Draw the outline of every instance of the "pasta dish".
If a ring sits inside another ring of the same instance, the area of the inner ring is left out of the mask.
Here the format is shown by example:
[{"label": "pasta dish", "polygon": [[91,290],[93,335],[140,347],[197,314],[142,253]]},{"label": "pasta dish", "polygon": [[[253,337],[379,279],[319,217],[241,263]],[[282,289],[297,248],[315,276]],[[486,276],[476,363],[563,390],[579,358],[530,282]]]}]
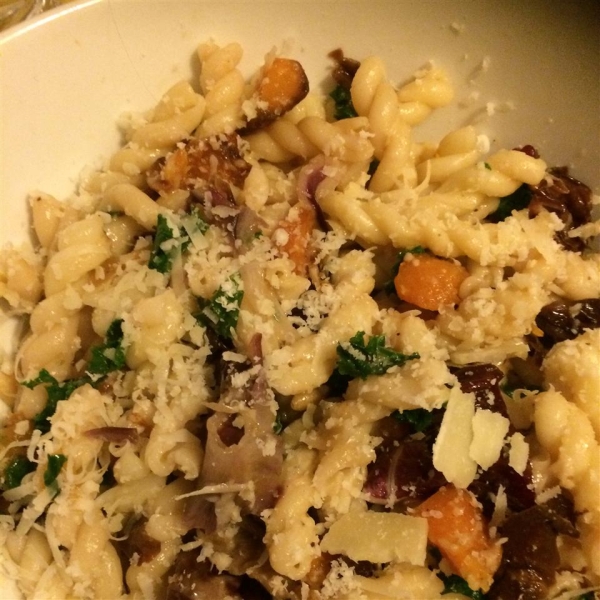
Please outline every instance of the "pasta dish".
[{"label": "pasta dish", "polygon": [[241,45],[210,42],[198,46],[199,81],[179,81],[147,112],[120,117],[125,142],[101,169],[85,173],[76,193],[64,200],[36,190],[29,196],[34,247],[6,246],[0,254],[0,295],[8,314],[24,323],[18,346],[0,370],[0,532],[7,569],[26,599],[243,600],[593,599],[600,579],[600,256],[591,247],[600,227],[591,217],[595,196],[564,167],[545,164],[542,149],[527,145],[499,150],[471,124],[451,131],[437,141],[418,141],[418,125],[453,100],[454,90],[445,71],[430,64],[400,86],[390,80],[381,57],[353,60],[333,50],[330,95],[313,92],[301,63],[271,51],[250,80],[240,73]]}]

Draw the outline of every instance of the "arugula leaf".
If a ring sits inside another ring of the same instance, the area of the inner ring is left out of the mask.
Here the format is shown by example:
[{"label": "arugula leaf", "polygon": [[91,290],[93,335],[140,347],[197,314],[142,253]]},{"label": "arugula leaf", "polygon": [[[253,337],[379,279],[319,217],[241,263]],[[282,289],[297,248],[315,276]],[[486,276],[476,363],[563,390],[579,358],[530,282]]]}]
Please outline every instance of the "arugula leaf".
[{"label": "arugula leaf", "polygon": [[595,600],[596,597],[593,591],[591,591],[584,594],[578,596],[573,600]]},{"label": "arugula leaf", "polygon": [[222,286],[214,293],[210,300],[198,299],[202,309],[196,317],[199,322],[215,331],[220,336],[226,339],[232,339],[233,332],[236,328],[239,316],[239,309],[244,293],[239,287],[239,282],[238,278],[235,274]]},{"label": "arugula leaf", "polygon": [[510,216],[513,211],[527,208],[530,202],[532,194],[528,184],[522,184],[516,191],[509,195],[501,198],[497,209],[487,217],[487,221],[495,223],[503,221]]},{"label": "arugula leaf", "polygon": [[392,414],[393,417],[400,422],[409,424],[414,432],[422,432],[429,428],[433,422],[434,413],[425,409],[416,409],[406,410],[401,412],[396,410]]},{"label": "arugula leaf", "polygon": [[385,346],[385,339],[384,335],[372,336],[365,344],[365,332],[359,331],[346,343],[338,344],[337,348],[338,360],[336,368],[328,382],[331,395],[345,391],[350,380],[354,378],[366,379],[369,375],[381,375],[387,372],[391,367],[404,365],[407,361],[419,358],[419,353],[413,353],[408,356]]},{"label": "arugula leaf", "polygon": [[58,402],[69,398],[75,389],[87,383],[91,383],[91,379],[87,376],[82,378],[67,380],[65,382],[59,383],[46,369],[42,369],[39,373],[37,378],[28,381],[20,382],[31,390],[42,384],[47,384],[46,388],[48,399],[45,408],[33,417],[34,428],[39,430],[43,433],[50,431],[50,424],[49,419],[56,411]]},{"label": "arugula leaf", "polygon": [[56,479],[63,465],[68,458],[62,454],[54,454],[52,455],[48,455],[48,464],[43,476],[44,484],[48,487],[52,487],[58,492],[58,487],[56,483]]},{"label": "arugula leaf", "polygon": [[4,489],[8,490],[17,487],[21,484],[23,478],[29,473],[33,472],[36,468],[35,463],[29,461],[25,455],[15,455],[6,466],[4,470]]},{"label": "arugula leaf", "polygon": [[404,260],[407,254],[417,255],[426,253],[427,249],[419,245],[412,248],[402,250],[398,252],[396,259],[393,266],[391,270],[391,279],[384,284],[384,291],[389,294],[396,294],[394,280],[398,272],[400,266]]},{"label": "arugula leaf", "polygon": [[336,120],[339,120],[359,116],[354,108],[352,103],[350,90],[339,85],[329,94],[335,103],[335,109],[334,116]]},{"label": "arugula leaf", "polygon": [[444,589],[441,595],[452,593],[458,593],[474,600],[486,600],[486,595],[480,590],[475,591],[470,588],[464,579],[457,575],[452,575],[446,576],[442,575],[441,577],[444,583]]},{"label": "arugula leaf", "polygon": [[91,348],[91,358],[87,370],[88,373],[96,375],[106,375],[113,371],[122,369],[126,363],[125,351],[122,345],[123,337],[123,333],[122,329],[123,319],[115,319],[110,325],[107,331],[104,344]]}]

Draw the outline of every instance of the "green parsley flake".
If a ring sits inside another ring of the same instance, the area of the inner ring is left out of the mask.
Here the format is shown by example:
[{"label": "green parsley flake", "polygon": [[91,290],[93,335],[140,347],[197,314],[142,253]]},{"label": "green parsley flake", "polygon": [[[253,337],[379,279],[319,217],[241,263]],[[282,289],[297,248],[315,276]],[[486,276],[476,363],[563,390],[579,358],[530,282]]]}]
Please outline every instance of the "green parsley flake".
[{"label": "green parsley flake", "polygon": [[214,293],[210,300],[199,300],[202,310],[196,317],[203,325],[212,329],[221,337],[227,339],[232,339],[232,337],[238,322],[240,305],[244,295],[243,291],[239,289],[239,280],[237,275],[234,275]]}]

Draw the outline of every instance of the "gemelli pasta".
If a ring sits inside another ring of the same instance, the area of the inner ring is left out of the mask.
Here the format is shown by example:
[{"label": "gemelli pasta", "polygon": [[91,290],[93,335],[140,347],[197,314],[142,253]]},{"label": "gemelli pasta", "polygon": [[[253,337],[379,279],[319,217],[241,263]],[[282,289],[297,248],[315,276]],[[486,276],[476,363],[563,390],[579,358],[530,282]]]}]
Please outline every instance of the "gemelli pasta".
[{"label": "gemelli pasta", "polygon": [[444,70],[431,66],[396,86],[377,55],[355,61],[334,50],[330,95],[313,93],[301,63],[272,52],[249,80],[240,73],[241,45],[209,42],[198,46],[199,82],[176,82],[150,111],[121,118],[126,142],[99,171],[85,175],[75,195],[63,201],[37,190],[29,196],[35,248],[6,247],[0,255],[0,293],[9,314],[26,324],[13,357],[6,357],[0,375],[0,528],[5,566],[27,599],[414,600],[485,598],[491,600],[591,598],[600,583],[600,257],[590,247],[600,228],[591,218],[594,194],[563,167],[549,167],[535,148],[494,149],[471,125],[452,130],[439,140],[418,142],[418,125],[453,100],[454,89]]}]

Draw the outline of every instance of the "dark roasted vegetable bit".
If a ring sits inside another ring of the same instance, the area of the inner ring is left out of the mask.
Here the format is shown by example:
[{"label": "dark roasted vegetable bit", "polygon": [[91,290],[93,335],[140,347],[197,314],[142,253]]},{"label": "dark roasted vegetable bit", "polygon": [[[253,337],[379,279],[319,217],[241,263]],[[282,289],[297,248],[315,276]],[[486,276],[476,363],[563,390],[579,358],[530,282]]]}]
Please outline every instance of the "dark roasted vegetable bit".
[{"label": "dark roasted vegetable bit", "polygon": [[544,306],[536,317],[535,323],[543,333],[541,342],[545,347],[550,348],[556,343],[575,338],[586,329],[600,328],[600,299],[591,298],[575,302],[570,302],[562,300],[558,300]]},{"label": "dark roasted vegetable bit", "polygon": [[462,391],[466,393],[472,392],[475,396],[475,403],[477,408],[489,410],[500,413],[503,417],[508,417],[506,406],[500,390],[500,385],[504,377],[503,372],[492,364],[480,363],[476,364],[470,364],[463,367],[452,369],[458,380]]},{"label": "dark roasted vegetable bit", "polygon": [[43,477],[44,483],[47,487],[54,487],[57,491],[56,480],[64,464],[67,460],[66,456],[62,454],[53,454],[48,456],[48,462],[46,470]]},{"label": "dark roasted vegetable bit", "polygon": [[444,583],[444,589],[441,595],[452,593],[457,593],[472,599],[475,600],[485,600],[486,596],[481,590],[472,590],[468,585],[466,581],[459,576],[454,574],[447,576],[442,574],[440,577]]},{"label": "dark roasted vegetable bit", "polygon": [[36,470],[36,464],[28,460],[25,455],[16,455],[9,461],[4,470],[2,487],[6,490],[15,488],[21,485],[22,479],[28,474]]},{"label": "dark roasted vegetable bit", "polygon": [[357,71],[360,66],[360,62],[354,59],[345,57],[341,48],[337,48],[329,53],[328,56],[334,60],[336,64],[332,71],[332,78],[342,88],[349,90],[353,79]]},{"label": "dark roasted vegetable bit", "polygon": [[238,321],[240,306],[244,293],[239,287],[239,280],[237,276],[232,276],[229,280],[214,293],[210,300],[199,299],[198,301],[201,306],[201,310],[196,316],[197,320],[214,331],[221,337],[227,339],[232,339]]},{"label": "dark roasted vegetable bit", "polygon": [[433,494],[438,489],[447,483],[443,475],[433,468],[430,444],[424,440],[406,439],[401,441],[395,440],[385,440],[376,450],[376,460],[367,467],[367,477],[363,488],[369,502],[380,504],[398,504],[403,508],[414,507]]},{"label": "dark roasted vegetable bit", "polygon": [[543,209],[558,215],[565,225],[563,229],[556,234],[556,239],[567,249],[573,251],[582,251],[585,247],[585,243],[578,237],[569,237],[568,232],[572,229],[591,222],[592,195],[591,190],[588,186],[570,176],[567,167],[556,167],[548,170],[549,178],[544,179],[536,186],[532,187],[532,197],[529,206],[530,217],[536,216]]},{"label": "dark roasted vegetable bit", "polygon": [[136,516],[131,516],[125,523],[124,527],[117,538],[113,543],[123,566],[124,570],[128,569],[132,562],[132,560],[136,560],[139,566],[150,561],[156,557],[161,551],[161,543],[147,534],[146,529],[147,518],[139,518]]},{"label": "dark roasted vegetable bit", "polygon": [[88,437],[101,440],[110,443],[123,444],[127,442],[135,443],[138,439],[138,433],[136,429],[127,427],[112,427],[109,426],[87,430],[84,434]]},{"label": "dark roasted vegetable bit", "polygon": [[491,518],[494,507],[492,497],[496,496],[501,485],[504,489],[506,494],[508,507],[511,511],[518,512],[529,508],[535,505],[535,495],[533,483],[533,473],[530,463],[521,475],[509,465],[508,454],[504,448],[498,461],[486,470],[479,473],[468,489],[474,494],[482,505],[485,516]]},{"label": "dark roasted vegetable bit", "polygon": [[576,532],[572,520],[574,516],[570,499],[567,495],[553,499],[544,505],[536,505],[524,511],[510,515],[500,528],[500,536],[507,538],[503,548],[503,557],[501,566],[489,594],[490,600],[513,600],[517,598],[525,598],[535,600],[546,598],[549,587],[554,583],[560,560],[556,537],[558,533]]}]

